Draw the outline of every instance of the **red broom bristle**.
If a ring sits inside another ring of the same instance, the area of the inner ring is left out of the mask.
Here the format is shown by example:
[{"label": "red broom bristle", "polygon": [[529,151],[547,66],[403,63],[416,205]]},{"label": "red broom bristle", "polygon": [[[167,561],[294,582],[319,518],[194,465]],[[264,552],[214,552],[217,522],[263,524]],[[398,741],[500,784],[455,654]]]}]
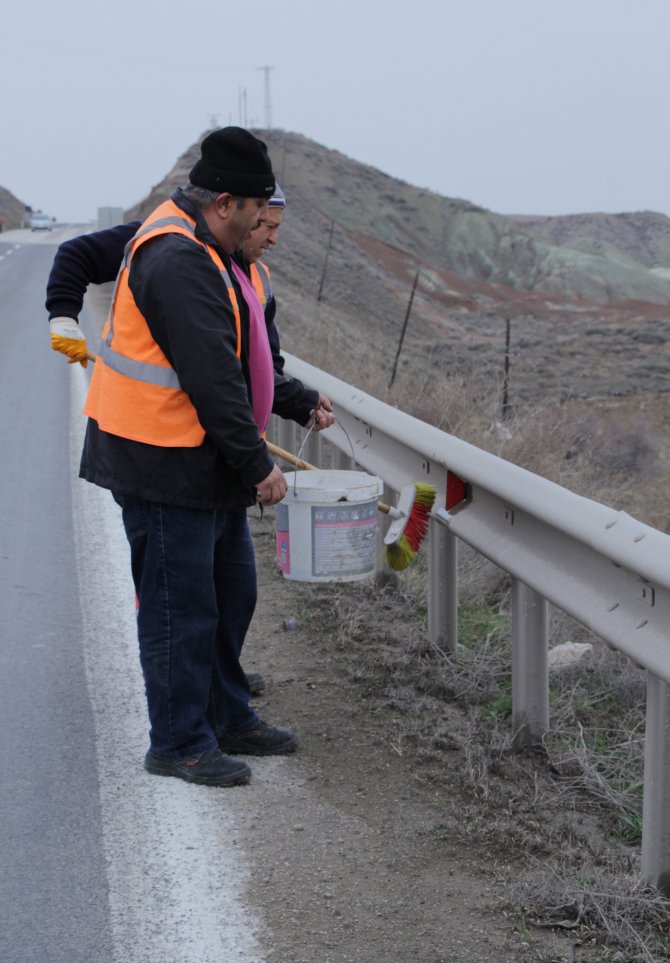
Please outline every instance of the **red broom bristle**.
[{"label": "red broom bristle", "polygon": [[429,485],[417,483],[414,501],[403,534],[413,551],[417,552],[428,530],[429,519],[436,495],[436,487]]}]

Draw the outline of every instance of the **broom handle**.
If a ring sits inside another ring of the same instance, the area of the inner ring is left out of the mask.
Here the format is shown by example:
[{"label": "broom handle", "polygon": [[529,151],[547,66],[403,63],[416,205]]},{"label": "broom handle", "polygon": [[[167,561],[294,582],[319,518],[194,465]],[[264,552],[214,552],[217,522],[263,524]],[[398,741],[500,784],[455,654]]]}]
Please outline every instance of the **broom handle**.
[{"label": "broom handle", "polygon": [[[266,440],[266,445],[270,453],[287,461],[297,467],[302,469],[313,470],[319,470],[317,467],[299,458],[295,455]],[[389,505],[382,502],[377,502],[378,509],[386,514],[393,514]]]},{"label": "broom handle", "polygon": [[[272,454],[285,460],[297,467],[302,469],[313,470],[319,470],[317,467],[301,459],[289,452],[281,448],[266,440],[266,445],[268,449]],[[378,502],[377,505],[379,510],[386,514],[391,514],[393,517],[395,513],[391,510],[390,506],[382,502]],[[87,349],[87,357],[91,362],[96,362],[96,355]]]}]

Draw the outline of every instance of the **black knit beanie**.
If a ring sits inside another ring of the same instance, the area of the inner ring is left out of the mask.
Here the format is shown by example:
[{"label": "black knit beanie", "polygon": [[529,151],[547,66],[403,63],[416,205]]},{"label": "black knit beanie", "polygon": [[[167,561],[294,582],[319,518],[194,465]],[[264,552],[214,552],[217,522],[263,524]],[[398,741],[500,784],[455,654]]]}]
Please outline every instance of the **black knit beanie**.
[{"label": "black knit beanie", "polygon": [[231,126],[211,132],[201,143],[201,156],[190,172],[189,179],[192,184],[221,193],[228,193],[241,197],[270,198],[275,191],[275,180],[270,159],[265,144],[248,131],[240,127]]}]

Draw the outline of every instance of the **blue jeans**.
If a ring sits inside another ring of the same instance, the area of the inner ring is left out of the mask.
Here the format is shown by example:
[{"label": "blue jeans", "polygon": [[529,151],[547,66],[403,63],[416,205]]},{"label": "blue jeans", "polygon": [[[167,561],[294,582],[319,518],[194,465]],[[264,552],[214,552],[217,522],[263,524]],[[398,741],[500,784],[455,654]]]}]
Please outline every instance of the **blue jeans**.
[{"label": "blue jeans", "polygon": [[173,759],[190,758],[217,746],[217,737],[254,728],[259,718],[250,705],[250,691],[239,660],[243,643],[254,612],[257,592],[255,558],[245,510],[204,512],[115,494],[115,499],[122,508],[123,520],[131,551],[132,574],[139,603],[137,619],[140,660],[144,676],[150,724],[150,752],[156,756]]}]

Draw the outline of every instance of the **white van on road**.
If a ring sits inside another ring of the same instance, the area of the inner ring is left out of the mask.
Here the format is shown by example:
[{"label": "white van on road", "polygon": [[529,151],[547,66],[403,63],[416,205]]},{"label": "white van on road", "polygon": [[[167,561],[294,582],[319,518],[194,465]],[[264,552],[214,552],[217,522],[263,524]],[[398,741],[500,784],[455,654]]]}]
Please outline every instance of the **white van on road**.
[{"label": "white van on road", "polygon": [[31,231],[42,230],[52,231],[54,225],[55,219],[50,217],[42,212],[36,212],[32,214],[31,223]]}]

